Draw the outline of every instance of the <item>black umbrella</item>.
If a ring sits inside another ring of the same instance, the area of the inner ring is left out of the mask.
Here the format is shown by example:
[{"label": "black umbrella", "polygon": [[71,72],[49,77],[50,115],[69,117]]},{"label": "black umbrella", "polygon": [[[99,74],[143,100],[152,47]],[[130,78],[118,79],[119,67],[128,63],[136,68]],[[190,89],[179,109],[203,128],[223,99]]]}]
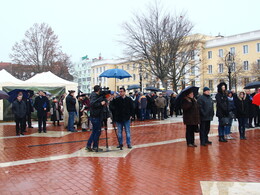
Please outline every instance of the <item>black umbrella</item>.
[{"label": "black umbrella", "polygon": [[199,87],[192,86],[188,86],[179,93],[174,102],[175,108],[180,108],[182,103],[183,98],[189,93],[192,91],[194,94],[194,96],[197,96],[198,94]]},{"label": "black umbrella", "polygon": [[9,92],[8,93],[9,96],[8,101],[11,103],[15,101],[17,97],[19,92],[22,92],[23,94],[23,99],[27,99],[28,97],[28,91],[24,89],[15,89]]},{"label": "black umbrella", "polygon": [[256,82],[252,82],[246,85],[244,88],[245,89],[259,88],[260,86],[260,81],[254,81]]},{"label": "black umbrella", "polygon": [[132,85],[129,85],[129,88],[128,86],[127,90],[138,89],[140,88],[140,85],[136,84]]},{"label": "black umbrella", "polygon": [[9,95],[5,92],[1,90],[0,91],[0,99],[8,99],[9,97]]},{"label": "black umbrella", "polygon": [[150,91],[162,91],[160,89],[150,86],[151,87],[146,87],[145,90]]}]

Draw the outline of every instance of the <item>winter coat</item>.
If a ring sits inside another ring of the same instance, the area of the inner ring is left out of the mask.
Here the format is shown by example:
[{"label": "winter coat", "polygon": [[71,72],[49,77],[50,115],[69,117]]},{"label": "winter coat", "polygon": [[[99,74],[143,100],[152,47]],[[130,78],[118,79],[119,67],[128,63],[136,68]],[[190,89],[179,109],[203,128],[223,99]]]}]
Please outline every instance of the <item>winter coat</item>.
[{"label": "winter coat", "polygon": [[147,107],[146,108],[150,110],[151,110],[153,105],[152,105],[154,101],[154,99],[152,99],[152,97],[148,95],[146,96],[147,102]]},{"label": "winter coat", "polygon": [[155,99],[155,103],[158,108],[164,108],[166,105],[166,99],[163,97],[158,97]]},{"label": "winter coat", "polygon": [[101,103],[102,101],[106,101],[106,100],[102,95],[98,95],[96,92],[92,92],[90,96],[90,117],[95,118],[99,118],[103,119],[103,114],[104,108],[102,107],[104,107]]},{"label": "winter coat", "polygon": [[52,102],[51,105],[50,114],[51,112],[51,121],[57,121],[61,120],[61,108],[58,102],[54,103],[56,102]]},{"label": "winter coat", "polygon": [[66,103],[67,111],[70,112],[76,112],[76,101],[77,101],[73,96],[69,94],[70,95],[67,95],[66,99]]},{"label": "winter coat", "polygon": [[144,95],[140,97],[139,100],[139,109],[146,109],[147,105],[147,100],[146,95],[145,97]]},{"label": "winter coat", "polygon": [[258,107],[254,104],[252,104],[253,96],[254,98],[255,93],[254,93],[250,95],[246,95],[246,100],[248,103],[248,108],[250,112],[249,113],[248,117],[251,118],[256,116],[257,115],[257,111]]},{"label": "winter coat", "polygon": [[[35,98],[34,107],[37,111],[37,115],[39,116],[43,116],[42,115],[47,113],[48,111],[49,113],[50,108],[50,104],[48,98],[45,96],[39,96]],[[46,110],[43,109],[46,108]]]},{"label": "winter coat", "polygon": [[170,107],[173,108],[174,108],[175,105],[174,104],[176,97],[170,97]]},{"label": "winter coat", "polygon": [[12,105],[12,110],[14,114],[15,118],[25,118],[26,116],[26,112],[27,110],[25,101],[21,100],[22,101],[15,100]]},{"label": "winter coat", "polygon": [[245,96],[242,100],[241,97],[238,96],[235,101],[236,111],[236,117],[239,118],[248,118],[249,112],[249,103],[247,99],[246,98]]},{"label": "winter coat", "polygon": [[31,112],[34,112],[33,104],[32,99],[28,98],[26,100],[27,114],[31,114]]},{"label": "winter coat", "polygon": [[227,117],[229,116],[228,107],[228,101],[227,94],[225,92],[223,93],[221,88],[223,84],[224,85],[225,85],[227,89],[227,85],[225,83],[221,83],[217,86],[218,88],[218,94],[217,92],[216,97],[217,107],[216,116],[220,118]]},{"label": "winter coat", "polygon": [[134,115],[133,103],[131,98],[126,96],[125,98],[119,97],[110,102],[111,105],[113,109],[113,121],[118,122],[122,122],[126,121],[130,119],[130,117]]},{"label": "winter coat", "polygon": [[183,121],[185,125],[196,125],[200,124],[200,119],[199,106],[197,102],[193,97],[193,99],[186,97],[185,97],[182,102],[183,116]]},{"label": "winter coat", "polygon": [[209,121],[213,120],[214,112],[213,101],[211,97],[209,96],[211,95],[202,94],[204,95],[199,96],[198,101],[197,101],[199,105],[200,115],[201,121]]}]

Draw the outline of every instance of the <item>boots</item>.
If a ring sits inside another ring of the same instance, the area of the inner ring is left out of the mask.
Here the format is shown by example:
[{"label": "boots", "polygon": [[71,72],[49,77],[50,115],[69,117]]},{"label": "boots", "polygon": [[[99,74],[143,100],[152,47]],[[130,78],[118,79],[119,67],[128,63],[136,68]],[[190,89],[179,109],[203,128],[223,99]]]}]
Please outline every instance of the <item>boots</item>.
[{"label": "boots", "polygon": [[227,142],[227,140],[223,137],[225,136],[219,136],[219,142]]}]

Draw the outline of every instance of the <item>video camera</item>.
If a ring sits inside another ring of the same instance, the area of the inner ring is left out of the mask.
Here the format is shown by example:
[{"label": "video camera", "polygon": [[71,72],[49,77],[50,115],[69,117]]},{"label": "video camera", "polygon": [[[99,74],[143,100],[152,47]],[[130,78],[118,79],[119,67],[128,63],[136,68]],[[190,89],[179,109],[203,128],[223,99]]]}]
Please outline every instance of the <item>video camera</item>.
[{"label": "video camera", "polygon": [[100,95],[104,97],[109,94],[111,94],[111,90],[109,90],[109,87],[103,87],[102,89],[101,87],[100,94]]}]

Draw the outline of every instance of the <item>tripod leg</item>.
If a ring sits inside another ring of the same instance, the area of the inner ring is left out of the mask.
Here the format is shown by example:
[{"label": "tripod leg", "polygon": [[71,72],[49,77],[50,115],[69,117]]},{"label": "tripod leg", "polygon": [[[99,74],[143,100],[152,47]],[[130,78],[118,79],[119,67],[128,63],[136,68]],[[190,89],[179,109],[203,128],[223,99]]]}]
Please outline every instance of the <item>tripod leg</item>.
[{"label": "tripod leg", "polygon": [[106,147],[108,151],[108,141],[107,128],[105,128],[106,140]]}]

